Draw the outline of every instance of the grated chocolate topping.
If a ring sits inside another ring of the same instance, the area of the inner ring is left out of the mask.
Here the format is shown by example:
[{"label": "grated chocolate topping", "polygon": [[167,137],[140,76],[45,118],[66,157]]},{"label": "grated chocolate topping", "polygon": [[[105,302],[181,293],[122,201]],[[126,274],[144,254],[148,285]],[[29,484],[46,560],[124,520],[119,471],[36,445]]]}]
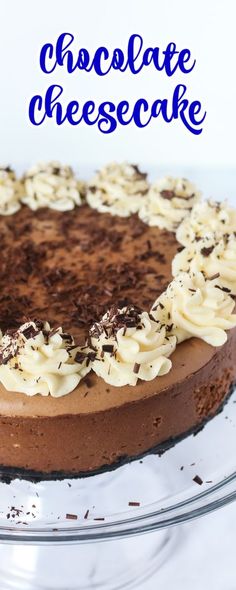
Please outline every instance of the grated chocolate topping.
[{"label": "grated chocolate topping", "polygon": [[161,197],[167,200],[171,200],[174,198],[182,199],[186,200],[190,200],[191,199],[195,196],[194,193],[190,194],[191,195],[183,196],[178,194],[173,190],[169,190],[165,189],[161,191]]},{"label": "grated chocolate topping", "polygon": [[204,247],[201,249],[201,253],[204,257],[208,257],[213,251],[215,246],[213,245],[208,247]]},{"label": "grated chocolate topping", "polygon": [[0,329],[4,332],[8,330],[16,330],[26,321],[24,317],[49,319],[52,328],[62,325],[65,332],[74,334],[75,342],[84,343],[90,328],[95,322],[99,322],[103,315],[113,306],[120,308],[133,305],[143,309],[149,309],[153,302],[165,288],[171,279],[171,261],[178,247],[174,234],[147,226],[135,214],[127,218],[121,218],[92,210],[86,204],[71,211],[63,212],[41,209],[35,212],[24,206],[10,219],[0,218],[1,259],[0,266]]},{"label": "grated chocolate topping", "polygon": [[112,306],[110,310],[106,314],[99,323],[95,323],[90,330],[89,333],[90,336],[99,338],[99,337],[104,331],[108,338],[112,336],[116,336],[117,332],[121,329],[127,330],[127,328],[135,328],[142,327],[140,316],[143,311],[134,306],[130,305],[123,309],[118,309],[116,306]]}]

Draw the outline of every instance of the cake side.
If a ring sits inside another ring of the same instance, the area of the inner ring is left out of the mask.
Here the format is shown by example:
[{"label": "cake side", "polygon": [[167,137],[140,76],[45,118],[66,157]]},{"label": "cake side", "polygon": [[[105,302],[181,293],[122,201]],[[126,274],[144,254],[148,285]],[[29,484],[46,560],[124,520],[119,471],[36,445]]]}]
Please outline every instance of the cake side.
[{"label": "cake side", "polygon": [[0,465],[6,465],[15,471],[22,470],[24,475],[41,473],[41,476],[60,477],[68,475],[88,475],[105,469],[114,467],[151,451],[160,452],[184,435],[195,431],[218,412],[227,397],[232,385],[236,380],[236,329],[229,334],[226,344],[216,350],[210,359],[204,366],[177,383],[156,393],[153,382],[153,394],[135,401],[129,397],[129,401],[113,408],[96,412],[50,417],[0,417],[1,444],[0,449]]}]

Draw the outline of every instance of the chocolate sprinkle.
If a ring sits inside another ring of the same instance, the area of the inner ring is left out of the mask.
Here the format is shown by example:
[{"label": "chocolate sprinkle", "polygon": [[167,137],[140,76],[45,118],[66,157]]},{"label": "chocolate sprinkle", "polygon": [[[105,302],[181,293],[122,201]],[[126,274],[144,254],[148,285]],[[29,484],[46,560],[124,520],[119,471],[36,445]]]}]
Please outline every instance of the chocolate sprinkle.
[{"label": "chocolate sprinkle", "polygon": [[78,518],[79,517],[75,514],[67,513],[66,515],[66,519],[69,520],[77,520]]},{"label": "chocolate sprinkle", "polygon": [[128,328],[138,328],[140,325],[142,328],[140,319],[141,309],[131,305],[121,310],[115,306],[112,306],[111,308],[100,322],[93,325],[89,332],[90,336],[97,338],[105,331],[108,338],[115,337],[118,331],[123,328],[126,330]]},{"label": "chocolate sprinkle", "polygon": [[205,257],[207,257],[212,253],[214,249],[214,245],[207,247],[203,247],[201,250],[201,254]]},{"label": "chocolate sprinkle", "polygon": [[103,352],[113,353],[114,348],[113,345],[105,344],[107,345],[103,345],[102,348]]},{"label": "chocolate sprinkle", "polygon": [[193,481],[199,485],[202,485],[203,483],[203,481],[199,475],[196,475],[193,479]]},{"label": "chocolate sprinkle", "polygon": [[218,285],[215,285],[215,287],[226,293],[231,293],[231,290],[229,288]]},{"label": "chocolate sprinkle", "polygon": [[35,329],[33,325],[30,325],[21,332],[26,339],[34,338],[39,332],[40,330],[36,327]]},{"label": "chocolate sprinkle", "polygon": [[165,190],[161,191],[161,197],[167,200],[172,200],[176,195],[174,191],[172,190]]}]

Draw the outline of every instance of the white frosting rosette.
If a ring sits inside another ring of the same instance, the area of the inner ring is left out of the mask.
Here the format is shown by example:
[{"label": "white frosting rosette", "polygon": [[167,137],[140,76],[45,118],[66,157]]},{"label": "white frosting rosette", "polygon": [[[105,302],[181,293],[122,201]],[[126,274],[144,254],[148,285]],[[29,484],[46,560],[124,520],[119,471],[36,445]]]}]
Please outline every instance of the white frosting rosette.
[{"label": "white frosting rosette", "polygon": [[110,163],[99,171],[89,183],[87,194],[87,201],[91,207],[96,209],[100,212],[108,212],[113,215],[117,215],[122,217],[126,217],[138,211],[142,204],[149,187],[146,174],[139,171],[137,166],[126,163]]},{"label": "white frosting rosette", "polygon": [[0,167],[0,215],[11,215],[17,212],[21,208],[20,198],[22,194],[22,185],[15,175],[14,171],[9,167]]},{"label": "white frosting rosette", "polygon": [[227,203],[227,201],[219,202],[209,200],[196,204],[193,208],[190,214],[179,226],[176,233],[176,237],[179,243],[185,246],[187,246],[198,239],[205,237],[208,233],[213,234],[219,239],[225,234],[230,234],[236,231],[236,210]]},{"label": "white frosting rosette", "polygon": [[122,309],[112,308],[109,312],[105,314],[100,323],[95,323],[90,332],[91,344],[93,349],[96,350],[96,358],[93,362],[93,369],[97,375],[101,377],[108,383],[114,386],[135,385],[139,379],[147,381],[151,380],[158,376],[168,373],[171,368],[172,364],[169,357],[175,349],[176,344],[176,340],[175,336],[167,337],[165,327],[160,328],[160,325],[153,320],[147,312],[138,312],[135,307],[130,306]]},{"label": "white frosting rosette", "polygon": [[71,167],[63,165],[56,161],[47,163],[40,163],[31,168],[26,174],[24,178],[24,195],[21,200],[33,210],[36,210],[43,207],[48,207],[55,210],[62,211],[72,210],[75,206],[81,205],[80,189],[84,186],[76,179]]},{"label": "white frosting rosette", "polygon": [[8,391],[19,392],[32,396],[38,394],[45,396],[61,397],[71,392],[85,375],[90,371],[90,363],[89,354],[74,345],[73,339],[70,335],[63,333],[62,328],[52,330],[47,322],[36,321],[24,323],[14,334],[5,333],[2,338],[0,345],[0,381]]},{"label": "white frosting rosette", "polygon": [[162,229],[166,229],[170,231],[175,231],[178,226],[190,211],[195,203],[199,201],[201,194],[194,184],[184,178],[163,177],[152,184],[149,191],[145,202],[139,212],[139,217],[146,223],[151,226],[156,226]]},{"label": "white frosting rosette", "polygon": [[157,321],[169,325],[169,334],[176,335],[178,343],[192,337],[197,337],[214,346],[219,346],[224,344],[227,339],[227,335],[226,331],[236,326],[236,314],[233,314],[235,306],[235,302],[219,285],[218,279],[210,280],[205,279],[203,274],[199,272],[197,273],[181,273],[172,281],[164,293],[157,299],[152,308],[151,313]]},{"label": "white frosting rosette", "polygon": [[210,278],[219,274],[218,284],[236,296],[236,238],[235,234],[227,235],[218,240],[214,235],[209,235],[201,239],[190,244],[175,256],[172,262],[172,272],[173,276],[177,276],[182,271],[190,271],[195,273],[199,271],[203,272],[206,278]]}]

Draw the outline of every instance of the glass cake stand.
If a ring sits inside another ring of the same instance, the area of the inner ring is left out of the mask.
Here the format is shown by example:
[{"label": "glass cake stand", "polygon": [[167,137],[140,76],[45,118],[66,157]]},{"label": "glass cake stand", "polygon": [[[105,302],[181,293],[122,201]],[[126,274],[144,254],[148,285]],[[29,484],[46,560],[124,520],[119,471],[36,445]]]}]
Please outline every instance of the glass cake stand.
[{"label": "glass cake stand", "polygon": [[[133,462],[110,472],[82,479],[33,482],[16,479],[8,483],[0,482],[0,590],[74,590],[96,588],[107,590],[136,587],[155,572],[171,554],[183,527],[174,526],[196,518],[215,510],[234,500],[236,496],[236,462],[234,453],[236,440],[236,391],[234,391],[223,411],[211,421],[195,436],[190,436],[159,457],[154,455]],[[140,534],[159,531],[144,538]]]}]

